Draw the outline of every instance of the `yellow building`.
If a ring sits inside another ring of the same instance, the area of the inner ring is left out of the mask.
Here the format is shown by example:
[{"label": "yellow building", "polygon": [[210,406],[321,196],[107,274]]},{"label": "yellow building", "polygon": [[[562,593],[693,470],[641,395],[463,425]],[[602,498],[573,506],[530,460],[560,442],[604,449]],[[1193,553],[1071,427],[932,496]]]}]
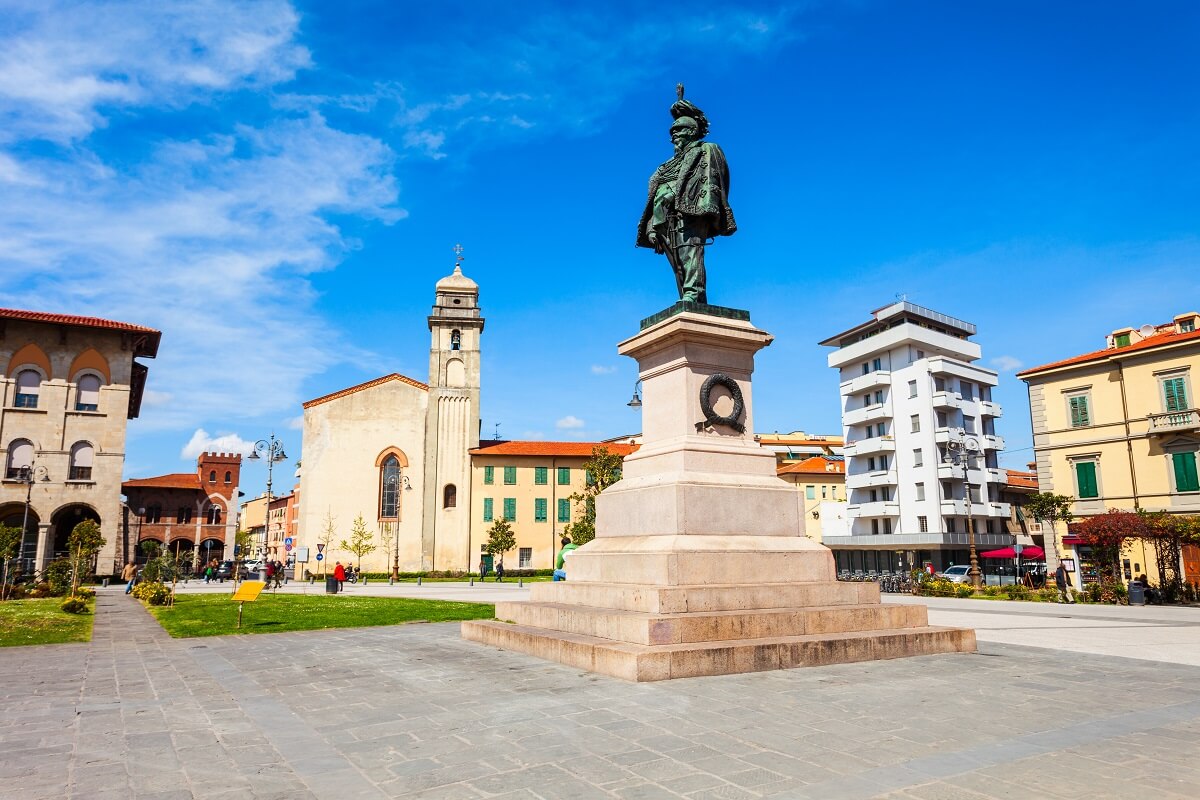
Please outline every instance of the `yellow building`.
[{"label": "yellow building", "polygon": [[[587,484],[584,463],[601,443],[570,442],[497,441],[471,450],[471,478],[470,569],[477,570],[493,521],[503,516],[511,522],[517,541],[515,550],[505,555],[505,569],[551,569],[566,525],[574,519],[576,509],[569,499],[573,493],[581,493]],[[632,444],[602,443],[610,452],[624,457],[636,449]]]},{"label": "yellow building", "polygon": [[844,512],[846,497],[845,474],[845,461],[839,456],[815,456],[802,461],[790,462],[777,468],[777,475],[804,494],[804,504],[805,532],[808,537],[820,542],[823,535],[848,536]]},{"label": "yellow building", "polygon": [[[1085,518],[1110,509],[1160,511],[1191,515],[1200,513],[1197,453],[1200,448],[1200,418],[1191,374],[1200,370],[1200,314],[1188,312],[1165,324],[1119,329],[1108,335],[1104,349],[1023,371],[1019,375],[1028,385],[1039,490],[1074,497],[1074,515]],[[1156,579],[1152,554],[1143,554],[1139,544],[1125,554],[1127,577],[1144,571]],[[1076,583],[1090,579],[1092,567],[1074,539],[1067,536],[1065,556],[1077,559]],[[1195,564],[1195,553],[1187,553],[1184,561]],[[1053,557],[1048,550],[1048,568]]]}]

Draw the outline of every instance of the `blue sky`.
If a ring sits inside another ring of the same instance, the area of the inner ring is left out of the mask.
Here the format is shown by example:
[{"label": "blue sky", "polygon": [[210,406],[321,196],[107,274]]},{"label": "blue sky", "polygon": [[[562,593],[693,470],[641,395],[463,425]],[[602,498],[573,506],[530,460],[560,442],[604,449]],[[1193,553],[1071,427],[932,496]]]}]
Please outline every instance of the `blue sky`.
[{"label": "blue sky", "polygon": [[[1013,2],[606,3],[570,10],[563,3],[401,2],[0,2],[0,305],[117,318],[163,330],[141,417],[129,426],[128,477],[188,470],[199,446],[238,447],[275,431],[298,458],[302,401],[394,370],[425,380],[432,284],[452,269],[454,243],[466,247],[465,271],[480,283],[485,314],[483,432],[510,438],[604,438],[638,430],[638,417],[627,406],[636,366],[614,352],[642,318],[674,301],[674,284],[663,258],[632,246],[647,178],[670,153],[668,108],[679,80],[712,120],[711,138],[727,152],[739,232],[709,251],[709,301],[744,309],[777,339],[756,361],[755,412],[759,431],[839,431],[837,378],[817,341],[860,322],[897,295],[978,324],[985,365],[1000,369],[1008,466],[1021,466],[1031,455],[1026,393],[1014,370],[1099,348],[1112,328],[1161,322],[1199,306],[1200,202],[1200,6],[1190,2]],[[246,493],[260,491],[266,471],[255,464],[242,479]]]}]

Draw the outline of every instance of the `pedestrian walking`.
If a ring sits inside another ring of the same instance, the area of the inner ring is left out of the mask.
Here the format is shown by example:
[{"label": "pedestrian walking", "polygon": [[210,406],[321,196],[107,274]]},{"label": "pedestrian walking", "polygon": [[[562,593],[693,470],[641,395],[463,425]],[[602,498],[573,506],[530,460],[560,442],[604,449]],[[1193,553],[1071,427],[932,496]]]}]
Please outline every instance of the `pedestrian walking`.
[{"label": "pedestrian walking", "polygon": [[335,565],[334,576],[338,583],[338,590],[341,591],[344,589],[344,583],[346,579],[346,570],[339,560]]},{"label": "pedestrian walking", "polygon": [[495,568],[496,574],[496,582],[502,582],[504,575],[505,568],[504,567],[503,556],[500,556]]},{"label": "pedestrian walking", "polygon": [[1069,580],[1067,571],[1064,565],[1060,562],[1055,573],[1055,584],[1060,596],[1059,602],[1066,603],[1073,603],[1068,587]]},{"label": "pedestrian walking", "polygon": [[204,572],[204,580],[206,585],[211,583],[213,576],[214,578],[215,570],[214,564],[211,560],[205,567]]},{"label": "pedestrian walking", "polygon": [[272,575],[274,582],[274,588],[279,588],[282,586],[283,564],[277,560],[271,563],[272,569]]},{"label": "pedestrian walking", "polygon": [[481,581],[485,580],[488,570],[488,566],[485,559],[481,558],[479,565],[479,572]]},{"label": "pedestrian walking", "polygon": [[127,595],[131,593],[136,581],[137,571],[137,567],[133,561],[128,561],[122,571],[122,580],[127,581],[125,592]]},{"label": "pedestrian walking", "polygon": [[270,588],[274,575],[275,567],[273,561],[266,561],[263,565],[263,570],[266,577],[265,588]]}]

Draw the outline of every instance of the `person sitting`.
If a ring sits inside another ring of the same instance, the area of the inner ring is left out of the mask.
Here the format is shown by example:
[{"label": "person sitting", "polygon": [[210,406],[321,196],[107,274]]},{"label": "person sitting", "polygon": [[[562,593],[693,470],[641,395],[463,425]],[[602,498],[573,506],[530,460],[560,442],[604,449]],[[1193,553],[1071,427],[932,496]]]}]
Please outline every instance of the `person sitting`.
[{"label": "person sitting", "polygon": [[1137,579],[1141,584],[1144,590],[1145,600],[1147,604],[1161,604],[1162,600],[1161,593],[1156,589],[1151,589],[1147,575],[1143,573]]},{"label": "person sitting", "polygon": [[574,544],[569,537],[563,537],[561,540],[562,547],[557,555],[555,565],[555,569],[552,574],[552,581],[562,581],[566,580],[565,562],[565,557],[578,548],[578,545]]}]

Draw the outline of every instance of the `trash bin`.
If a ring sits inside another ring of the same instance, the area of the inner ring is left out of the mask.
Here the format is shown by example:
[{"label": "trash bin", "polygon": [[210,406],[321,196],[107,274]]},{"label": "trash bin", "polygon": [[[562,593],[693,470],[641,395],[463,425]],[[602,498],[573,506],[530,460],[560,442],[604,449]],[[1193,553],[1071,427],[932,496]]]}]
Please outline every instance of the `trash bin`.
[{"label": "trash bin", "polygon": [[339,587],[338,582],[336,578],[332,576],[328,576],[326,579],[326,593],[331,594],[337,594]]},{"label": "trash bin", "polygon": [[1139,581],[1135,580],[1128,583],[1128,599],[1129,605],[1145,605],[1145,586]]}]

